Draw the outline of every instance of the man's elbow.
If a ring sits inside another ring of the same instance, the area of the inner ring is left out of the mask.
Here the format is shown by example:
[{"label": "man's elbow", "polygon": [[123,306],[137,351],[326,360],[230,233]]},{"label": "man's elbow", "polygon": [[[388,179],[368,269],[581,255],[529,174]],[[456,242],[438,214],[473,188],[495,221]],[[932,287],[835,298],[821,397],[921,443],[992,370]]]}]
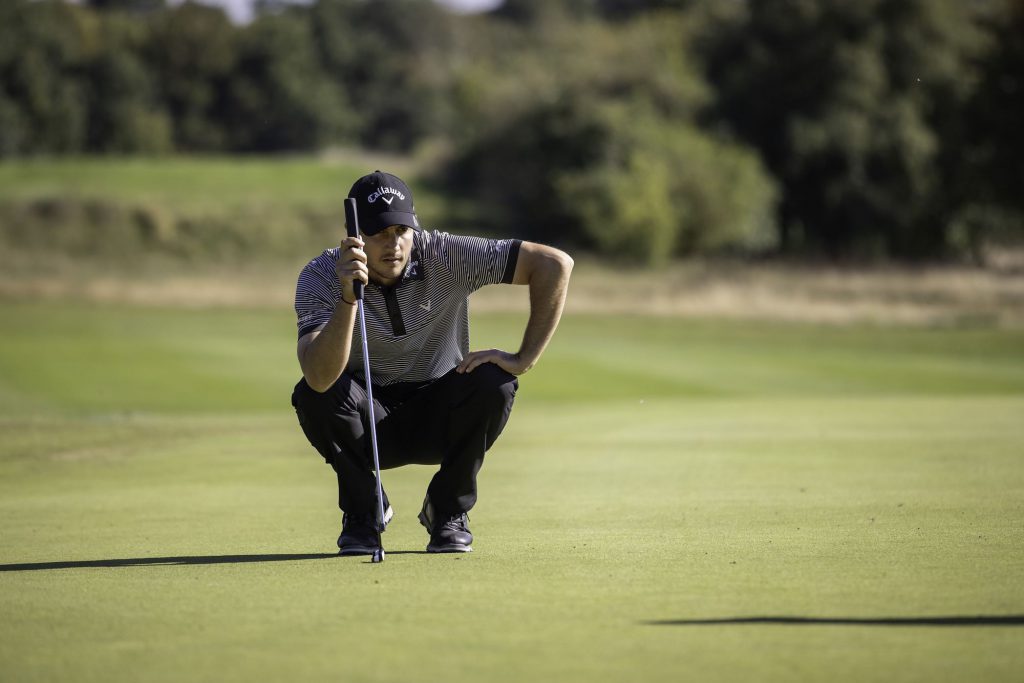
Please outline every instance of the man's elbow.
[{"label": "man's elbow", "polygon": [[557,259],[561,270],[567,277],[572,271],[575,263],[573,258],[567,253],[557,249]]},{"label": "man's elbow", "polygon": [[317,393],[324,393],[330,389],[334,382],[326,382],[304,373],[304,376],[306,383],[311,389]]},{"label": "man's elbow", "polygon": [[565,252],[556,248],[540,244],[523,242],[523,251],[512,282],[519,285],[550,284],[567,281],[574,265],[574,260]]},{"label": "man's elbow", "polygon": [[314,391],[318,393],[324,393],[331,388],[340,375],[331,378],[322,372],[318,372],[316,367],[309,357],[310,344],[308,343],[301,343],[297,352],[300,367],[306,384]]},{"label": "man's elbow", "polygon": [[574,265],[574,261],[570,255],[562,250],[551,247],[546,247],[541,255],[540,264],[540,268],[550,274],[557,274],[563,276],[567,276],[571,272]]},{"label": "man's elbow", "polygon": [[549,267],[555,274],[560,281],[567,281],[574,267],[574,259],[567,253],[557,249],[552,249],[548,259]]},{"label": "man's elbow", "polygon": [[333,386],[340,376],[340,372],[332,376],[328,373],[318,372],[311,368],[303,367],[303,376],[308,386],[314,391],[318,393],[325,393]]}]

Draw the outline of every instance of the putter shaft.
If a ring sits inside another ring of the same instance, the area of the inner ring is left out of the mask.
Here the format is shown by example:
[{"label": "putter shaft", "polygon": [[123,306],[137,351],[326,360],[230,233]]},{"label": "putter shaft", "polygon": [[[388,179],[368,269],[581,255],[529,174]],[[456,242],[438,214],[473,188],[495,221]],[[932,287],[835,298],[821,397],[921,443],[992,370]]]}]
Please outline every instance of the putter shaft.
[{"label": "putter shaft", "polygon": [[384,555],[381,535],[384,530],[384,508],[376,430],[375,411],[372,390],[372,384],[363,298],[357,300],[363,354],[364,372],[368,402],[369,422],[373,458],[376,480],[376,490],[378,506],[377,525],[379,553],[374,553],[373,562],[383,561]]},{"label": "putter shaft", "polygon": [[[385,555],[381,536],[384,530],[384,509],[376,429],[376,425],[368,344],[364,305],[364,290],[362,281],[355,281],[352,286],[357,304],[362,346],[366,391],[368,400],[369,426],[371,438],[373,460],[376,479],[376,490],[378,506],[376,525],[378,545],[377,551],[373,553],[372,562],[382,562]],[[351,237],[358,237],[360,233],[356,199],[349,197],[344,202],[347,235]]]}]

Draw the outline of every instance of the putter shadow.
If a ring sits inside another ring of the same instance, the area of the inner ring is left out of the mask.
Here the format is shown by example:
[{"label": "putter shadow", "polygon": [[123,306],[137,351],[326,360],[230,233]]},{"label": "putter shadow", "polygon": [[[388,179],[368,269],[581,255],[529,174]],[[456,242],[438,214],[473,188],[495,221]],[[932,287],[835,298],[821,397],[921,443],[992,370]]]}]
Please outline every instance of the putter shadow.
[{"label": "putter shadow", "polygon": [[[305,553],[303,554],[268,554],[160,557],[130,558],[7,564],[0,564],[0,572],[35,571],[92,568],[113,568],[149,566],[202,565],[275,562],[280,561],[318,560],[331,558],[348,559],[342,558],[336,553]],[[425,551],[409,550],[386,551],[388,555],[421,554],[429,554]]]},{"label": "putter shadow", "polygon": [[660,620],[641,622],[645,625],[664,626],[696,626],[757,624],[780,625],[816,625],[910,627],[920,626],[939,627],[1024,626],[1024,615],[957,615],[953,616],[892,617],[873,617],[869,618],[851,617],[764,616],[733,617],[729,618]]},{"label": "putter shadow", "polygon": [[0,572],[29,571],[88,568],[112,568],[142,566],[177,565],[203,565],[249,563],[326,559],[337,557],[337,553],[309,553],[305,554],[261,554],[239,555],[187,556],[130,558],[7,564],[0,565]]}]

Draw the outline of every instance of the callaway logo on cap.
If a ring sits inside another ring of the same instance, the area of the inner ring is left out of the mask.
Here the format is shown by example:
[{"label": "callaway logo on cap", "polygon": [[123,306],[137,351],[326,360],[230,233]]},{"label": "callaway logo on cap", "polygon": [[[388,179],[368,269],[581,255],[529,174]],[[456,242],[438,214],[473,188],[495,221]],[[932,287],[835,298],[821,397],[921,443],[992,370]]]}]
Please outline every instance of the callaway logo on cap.
[{"label": "callaway logo on cap", "polygon": [[420,229],[413,202],[411,191],[401,178],[378,170],[357,180],[348,193],[348,197],[356,199],[360,230],[367,235],[373,235],[392,225],[402,225],[416,230]]}]

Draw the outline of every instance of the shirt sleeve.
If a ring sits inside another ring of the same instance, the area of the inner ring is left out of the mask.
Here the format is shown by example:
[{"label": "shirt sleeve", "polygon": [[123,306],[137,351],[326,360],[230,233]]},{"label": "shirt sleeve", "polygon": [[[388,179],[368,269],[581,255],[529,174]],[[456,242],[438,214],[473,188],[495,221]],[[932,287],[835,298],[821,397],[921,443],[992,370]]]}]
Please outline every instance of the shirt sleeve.
[{"label": "shirt sleeve", "polygon": [[337,286],[334,268],[336,257],[332,250],[327,250],[323,254],[306,265],[298,277],[294,304],[297,317],[298,337],[320,329],[328,323],[335,310],[338,294],[340,290]]},{"label": "shirt sleeve", "polygon": [[443,263],[459,282],[465,286],[468,292],[472,292],[486,285],[503,283],[510,284],[514,277],[521,241],[516,239],[508,239],[496,240],[477,237],[453,235],[436,231],[431,235],[430,248],[435,251],[436,257]]}]

